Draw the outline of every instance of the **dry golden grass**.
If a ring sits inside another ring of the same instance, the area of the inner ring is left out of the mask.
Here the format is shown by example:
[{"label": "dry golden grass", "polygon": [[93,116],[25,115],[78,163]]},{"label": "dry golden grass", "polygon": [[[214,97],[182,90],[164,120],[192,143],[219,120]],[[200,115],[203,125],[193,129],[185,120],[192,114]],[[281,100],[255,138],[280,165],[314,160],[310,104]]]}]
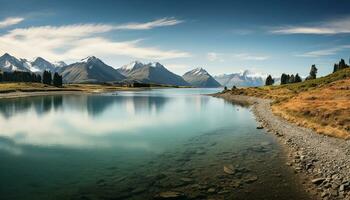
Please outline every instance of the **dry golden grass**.
[{"label": "dry golden grass", "polygon": [[314,129],[315,131],[319,133],[341,138],[350,139],[350,79],[347,79],[334,82],[326,86],[309,91],[302,92],[293,97],[289,100],[274,104],[272,108],[275,113],[287,119],[300,125]]},{"label": "dry golden grass", "polygon": [[350,69],[348,68],[339,72],[317,79],[300,83],[283,85],[281,86],[267,86],[261,87],[236,89],[228,92],[237,95],[245,95],[274,100],[272,107],[273,112],[290,121],[302,126],[310,128],[321,134],[347,139],[350,139]]}]

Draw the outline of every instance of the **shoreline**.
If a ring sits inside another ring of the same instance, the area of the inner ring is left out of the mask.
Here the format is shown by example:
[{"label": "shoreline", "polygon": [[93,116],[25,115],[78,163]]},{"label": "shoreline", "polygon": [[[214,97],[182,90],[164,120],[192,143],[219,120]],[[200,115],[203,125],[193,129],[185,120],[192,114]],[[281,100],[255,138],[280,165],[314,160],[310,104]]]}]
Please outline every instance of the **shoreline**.
[{"label": "shoreline", "polygon": [[306,128],[300,127],[285,120],[280,117],[273,114],[270,106],[271,100],[268,100],[254,97],[238,95],[233,95],[222,93],[218,93],[210,96],[226,99],[225,100],[235,103],[251,105],[251,109],[255,116],[257,121],[267,132],[272,133],[276,136],[277,140],[287,153],[286,157],[288,161],[286,164],[293,168],[296,173],[304,176],[303,185],[308,192],[315,193],[319,199],[350,199],[350,141],[340,139],[318,134],[311,130]]},{"label": "shoreline", "polygon": [[109,92],[131,91],[139,91],[144,89],[140,88],[142,89],[136,88],[129,88],[127,89],[117,89],[109,90],[99,89],[90,91],[86,90],[67,89],[63,90],[57,90],[29,91],[17,91],[5,93],[0,93],[0,99],[20,98],[27,97],[41,96],[58,95],[86,95],[101,94]]}]

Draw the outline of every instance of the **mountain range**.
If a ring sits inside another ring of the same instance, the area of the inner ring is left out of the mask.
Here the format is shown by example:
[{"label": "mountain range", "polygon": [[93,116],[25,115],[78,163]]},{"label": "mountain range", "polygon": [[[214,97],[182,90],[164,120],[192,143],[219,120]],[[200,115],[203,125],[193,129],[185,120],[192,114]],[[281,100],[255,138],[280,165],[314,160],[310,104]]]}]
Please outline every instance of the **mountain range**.
[{"label": "mountain range", "polygon": [[62,61],[54,63],[48,61],[41,57],[38,57],[31,61],[24,59],[19,59],[6,53],[0,57],[0,71],[6,72],[19,71],[38,73],[41,73],[46,70],[47,71],[56,72],[62,75],[64,83],[102,83],[106,82],[121,83],[131,83],[135,82],[182,86],[207,87],[217,87],[224,86],[231,87],[234,85],[239,87],[252,86],[259,86],[264,85],[264,81],[267,75],[257,73],[247,70],[239,73],[225,74],[212,77],[204,68],[197,68],[187,72],[182,77],[170,71],[163,65],[158,62],[144,63],[137,61],[132,62],[117,69],[104,63],[102,60],[93,56],[88,57],[78,62],[68,65]]},{"label": "mountain range", "polygon": [[59,68],[65,66],[66,64],[62,61],[55,63],[51,63],[48,61],[40,57],[38,57],[32,61],[29,61],[25,59],[19,59],[7,53],[4,54],[4,55],[0,57],[0,70],[6,72],[18,71],[31,72],[35,73],[38,72],[42,72],[45,70],[49,71],[54,72]]},{"label": "mountain range", "polygon": [[215,80],[217,80],[222,86],[233,87],[231,86],[242,87],[252,87],[261,86],[265,84],[265,80],[267,76],[266,74],[257,73],[249,70],[244,70],[246,71],[238,72],[240,73],[225,74],[214,76]]}]

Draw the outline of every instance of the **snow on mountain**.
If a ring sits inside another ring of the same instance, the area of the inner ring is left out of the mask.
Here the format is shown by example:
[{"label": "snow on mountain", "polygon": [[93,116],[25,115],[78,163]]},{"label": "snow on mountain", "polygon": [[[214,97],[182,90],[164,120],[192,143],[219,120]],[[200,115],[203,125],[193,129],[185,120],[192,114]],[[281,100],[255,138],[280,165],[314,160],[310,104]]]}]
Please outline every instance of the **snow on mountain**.
[{"label": "snow on mountain", "polygon": [[100,59],[93,56],[88,57],[81,60],[81,61],[59,68],[58,71],[63,77],[63,81],[66,83],[94,83],[115,82],[120,81],[126,78],[112,67],[106,64]]},{"label": "snow on mountain", "polygon": [[4,71],[5,72],[19,71],[23,71],[27,72],[30,71],[25,65],[22,60],[16,58],[7,53],[4,54],[4,55],[0,57],[0,70]]},{"label": "snow on mountain", "polygon": [[245,70],[238,73],[226,74],[219,75],[214,77],[221,85],[229,87],[236,86],[241,87],[260,86],[264,85],[267,74],[262,73],[253,71],[251,70]]},{"label": "snow on mountain", "polygon": [[195,69],[194,69],[185,73],[182,77],[185,78],[183,79],[192,85],[192,86],[197,87],[219,87],[221,86],[205,69],[201,68],[197,68]]},{"label": "snow on mountain", "polygon": [[59,67],[63,67],[68,65],[64,62],[62,61],[57,61],[52,63],[56,68]]},{"label": "snow on mountain", "polygon": [[117,69],[119,73],[120,73],[127,77],[126,81],[129,82],[138,82],[149,83],[169,85],[185,86],[189,86],[189,82],[188,84],[182,77],[175,74],[168,70],[168,69],[158,62],[151,62],[147,64],[144,64],[140,62],[136,61],[135,61],[131,63],[123,66],[123,67]]},{"label": "snow on mountain", "polygon": [[144,65],[144,64],[138,61],[134,61],[130,63],[125,65],[118,69],[116,70],[120,71],[118,72],[126,76],[128,75],[128,73],[139,68],[143,67]]},{"label": "snow on mountain", "polygon": [[56,63],[51,63],[48,61],[40,57],[35,58],[33,61],[28,61],[30,60],[20,58],[20,59],[17,58],[7,53],[4,54],[4,55],[0,57],[0,69],[7,72],[20,71],[30,72],[37,73],[42,72],[45,70],[53,72],[56,72],[59,67],[67,66],[66,65],[65,63],[61,61]]}]

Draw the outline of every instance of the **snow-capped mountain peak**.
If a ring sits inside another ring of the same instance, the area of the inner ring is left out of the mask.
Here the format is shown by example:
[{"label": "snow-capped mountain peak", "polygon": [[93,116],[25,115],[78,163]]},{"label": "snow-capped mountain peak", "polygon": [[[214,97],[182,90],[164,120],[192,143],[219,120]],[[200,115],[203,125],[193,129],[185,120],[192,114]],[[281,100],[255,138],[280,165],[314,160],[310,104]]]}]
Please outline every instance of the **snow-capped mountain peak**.
[{"label": "snow-capped mountain peak", "polygon": [[103,62],[101,60],[94,56],[89,56],[83,59],[81,59],[81,62],[86,62],[84,63],[93,62],[97,62],[95,61]]},{"label": "snow-capped mountain peak", "polygon": [[264,73],[259,72],[251,70],[241,70],[240,73],[241,76],[253,78],[266,78],[268,75]]},{"label": "snow-capped mountain peak", "polygon": [[125,70],[130,71],[137,68],[142,67],[144,64],[138,61],[134,61],[121,67],[121,69]]},{"label": "snow-capped mountain peak", "polygon": [[68,65],[63,61],[58,61],[51,63],[57,67],[63,67]]},{"label": "snow-capped mountain peak", "polygon": [[147,64],[148,66],[156,68],[164,68],[164,66],[158,62],[149,62],[151,63]]}]

